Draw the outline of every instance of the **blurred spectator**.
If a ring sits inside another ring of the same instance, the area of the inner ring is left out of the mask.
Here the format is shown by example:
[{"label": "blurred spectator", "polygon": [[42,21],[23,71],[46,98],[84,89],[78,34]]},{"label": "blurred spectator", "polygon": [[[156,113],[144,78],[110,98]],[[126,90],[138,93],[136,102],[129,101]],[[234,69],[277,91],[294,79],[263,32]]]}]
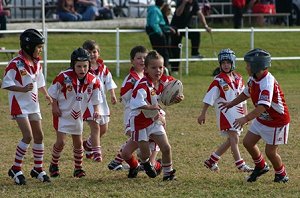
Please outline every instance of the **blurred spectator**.
[{"label": "blurred spectator", "polygon": [[60,20],[63,21],[81,21],[83,16],[75,11],[74,0],[58,0],[57,7],[57,15],[58,15]]},{"label": "blurred spectator", "polygon": [[246,4],[246,0],[232,0],[232,5],[234,16],[233,18],[234,28],[240,28],[242,27],[243,11],[244,8]]},{"label": "blurred spectator", "polygon": [[[171,6],[168,4],[164,4],[161,10],[161,11],[163,15],[164,20],[167,26],[170,26],[169,18],[168,18],[171,14]],[[165,32],[166,41],[166,45],[169,47],[167,49],[170,56],[171,52],[170,46],[171,44],[171,39],[170,32]],[[176,33],[175,31],[174,33]]]},{"label": "blurred spectator", "polygon": [[109,19],[113,19],[114,17],[114,16],[111,5],[108,4],[107,0],[96,0],[97,2],[97,6],[99,14],[100,15],[96,17],[96,20],[98,20],[105,19],[103,20]]},{"label": "blurred spectator", "polygon": [[96,0],[76,0],[75,3],[75,9],[78,13],[82,15],[82,20],[85,21],[91,21],[95,20],[96,17],[99,16],[98,7],[97,9],[97,4]]},{"label": "blurred spectator", "polygon": [[[201,21],[205,28],[207,32],[211,32],[211,28],[207,25],[205,17],[202,11],[199,7],[198,2],[197,0],[179,0],[176,6],[176,10],[174,14],[171,22],[171,26],[176,28],[177,29],[191,28],[191,26],[190,26],[193,15],[198,15],[199,20]],[[188,38],[190,39],[192,44],[192,48],[191,52],[192,58],[203,58],[203,56],[199,53],[200,41],[200,32],[189,32],[188,34]],[[180,58],[180,49],[177,45],[182,42],[182,37],[186,35],[183,31],[182,33],[178,34],[179,35],[175,34],[171,36],[172,52],[172,58]],[[179,68],[179,62],[171,62],[172,70],[173,71],[178,72]]]},{"label": "blurred spectator", "polygon": [[148,7],[147,10],[147,16],[146,31],[148,35],[153,49],[155,49],[164,59],[164,65],[165,67],[169,67],[169,59],[168,44],[166,38],[166,34],[170,33],[171,32],[175,33],[174,29],[167,25],[163,15],[161,11],[165,3],[164,0],[156,0],[154,5]]},{"label": "blurred spectator", "polygon": [[[7,30],[7,25],[6,27],[7,21],[7,17],[10,16],[10,11],[5,9],[4,8],[4,1],[2,0],[0,0],[0,30]],[[0,38],[5,36],[4,35],[4,34],[0,34]]]},{"label": "blurred spectator", "polygon": [[[279,13],[292,13],[292,0],[276,0],[276,12]],[[286,18],[284,17],[278,17],[276,23],[279,24],[283,24],[281,23],[287,24]],[[292,14],[290,14],[289,19],[290,25],[293,25],[294,23],[293,19]]]},{"label": "blurred spectator", "polygon": [[[249,4],[248,5],[248,12],[251,13],[261,13],[270,14],[274,14],[276,13],[274,1],[272,0],[250,0]],[[257,18],[256,16],[256,21],[259,26],[263,26],[264,24],[264,17],[262,16],[258,16]]]}]

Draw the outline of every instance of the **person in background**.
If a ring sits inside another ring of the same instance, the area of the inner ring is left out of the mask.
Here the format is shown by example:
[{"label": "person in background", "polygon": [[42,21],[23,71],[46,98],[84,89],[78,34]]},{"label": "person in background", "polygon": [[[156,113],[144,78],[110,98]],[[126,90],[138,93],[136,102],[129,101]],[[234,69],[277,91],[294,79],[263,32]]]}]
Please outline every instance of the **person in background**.
[{"label": "person in background", "polygon": [[82,15],[82,21],[91,21],[95,20],[98,15],[99,17],[98,7],[97,9],[97,4],[96,0],[75,0],[75,9],[78,13]]},{"label": "person in background", "polygon": [[57,5],[57,14],[60,20],[63,21],[81,21],[82,19],[82,15],[77,12],[76,13],[74,0],[58,0]]},{"label": "person in background", "polygon": [[[205,28],[207,32],[211,32],[211,29],[206,22],[206,20],[204,15],[199,7],[198,2],[197,0],[179,0],[176,6],[176,10],[171,21],[171,27],[173,27],[176,29],[183,29],[187,27],[191,29],[190,25],[193,15],[197,15],[200,21],[201,21]],[[190,39],[192,44],[191,48],[192,48],[191,52],[192,58],[203,58],[199,51],[200,43],[200,32],[189,32],[188,35],[189,39]],[[172,34],[171,38],[172,54],[171,58],[175,58],[176,59],[180,58],[180,49],[177,45],[181,43],[182,37],[186,35],[183,31],[179,34]],[[178,73],[179,69],[179,62],[171,62],[171,68],[172,72],[174,72]]]},{"label": "person in background", "polygon": [[[293,4],[293,0],[276,0],[275,2],[276,8],[276,12],[279,13],[290,13],[289,20],[289,25],[294,25],[295,21],[294,21],[292,12]],[[286,25],[287,24],[286,17],[276,17],[276,23],[280,25],[283,23]]]},{"label": "person in background", "polygon": [[147,12],[147,18],[146,31],[148,35],[153,49],[157,51],[164,59],[164,65],[165,67],[169,67],[169,53],[168,49],[169,45],[167,41],[166,34],[172,33],[175,34],[176,32],[171,26],[167,25],[161,10],[164,6],[165,4],[164,0],[156,0],[154,5],[148,7]]},{"label": "person in background", "polygon": [[[169,17],[171,14],[171,6],[168,4],[164,4],[161,10],[161,11],[163,15],[163,17],[167,26],[170,26]],[[172,52],[171,49],[171,36],[172,32],[168,32],[165,32],[166,44],[169,55],[170,57]],[[168,67],[170,66],[168,64],[165,68],[167,71],[171,69],[167,68]],[[173,32],[174,33],[176,34],[176,31]]]},{"label": "person in background", "polygon": [[242,27],[243,13],[244,8],[246,4],[246,0],[233,0],[232,2],[232,6],[234,15],[233,20],[234,28],[236,28],[237,29]]},{"label": "person in background", "polygon": [[[247,12],[250,13],[260,13],[271,14],[275,14],[276,12],[275,5],[273,0],[250,0],[248,4],[248,8]],[[257,15],[256,20],[257,25],[262,26],[264,25],[265,20],[264,16],[258,16]]]},{"label": "person in background", "polygon": [[[0,30],[7,30],[7,17],[11,16],[10,15],[10,10],[4,9],[4,0],[0,0]],[[5,36],[4,35],[4,34],[0,34],[0,38]]]},{"label": "person in background", "polygon": [[111,8],[113,8],[108,4],[107,0],[96,0],[97,4],[97,6],[99,14],[96,18],[96,20],[100,20],[102,19],[106,20],[108,19],[112,19],[114,18],[114,14]]}]

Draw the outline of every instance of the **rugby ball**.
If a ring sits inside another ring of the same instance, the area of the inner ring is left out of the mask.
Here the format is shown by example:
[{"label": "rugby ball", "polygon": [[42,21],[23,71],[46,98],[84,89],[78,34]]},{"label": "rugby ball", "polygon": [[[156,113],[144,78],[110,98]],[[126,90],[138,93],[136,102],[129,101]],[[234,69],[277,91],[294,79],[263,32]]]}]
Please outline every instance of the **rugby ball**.
[{"label": "rugby ball", "polygon": [[168,82],[165,86],[162,92],[161,97],[161,101],[165,106],[169,106],[175,104],[175,100],[177,96],[182,95],[183,95],[183,85],[181,81],[179,80],[175,80]]}]

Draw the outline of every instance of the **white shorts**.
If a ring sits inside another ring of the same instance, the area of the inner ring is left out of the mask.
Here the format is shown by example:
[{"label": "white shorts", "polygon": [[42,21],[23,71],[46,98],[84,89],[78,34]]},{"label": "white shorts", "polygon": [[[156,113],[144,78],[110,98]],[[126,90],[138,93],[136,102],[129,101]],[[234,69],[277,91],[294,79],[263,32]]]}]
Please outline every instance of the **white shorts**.
[{"label": "white shorts", "polygon": [[135,141],[149,141],[150,134],[151,135],[162,135],[166,133],[164,126],[162,124],[155,122],[146,128],[142,129],[138,131],[133,131],[132,129],[132,140]]},{"label": "white shorts", "polygon": [[[110,119],[110,116],[108,115],[101,115],[100,119],[97,119],[96,121],[99,125],[103,125],[109,123]],[[93,120],[93,118],[91,117],[88,118],[84,120],[89,121]]]},{"label": "white shorts", "polygon": [[240,130],[234,129],[233,130],[231,129],[229,130],[224,131],[226,130],[224,130],[220,132],[221,136],[229,137],[228,136],[228,131],[232,131],[237,133],[238,136],[240,136],[242,131],[244,130]]},{"label": "white shorts", "polygon": [[152,140],[150,138],[149,143],[149,148],[152,152],[155,151],[160,151],[160,149],[158,145],[159,144],[157,144]]},{"label": "white shorts", "polygon": [[34,113],[30,114],[21,114],[13,116],[12,115],[12,119],[16,120],[14,119],[18,118],[27,118],[31,121],[38,121],[42,120],[42,118],[41,113]]},{"label": "white shorts", "polygon": [[126,125],[125,125],[124,129],[125,127],[124,133],[127,134],[130,130],[131,132],[130,124],[129,123]]},{"label": "white shorts", "polygon": [[257,135],[261,136],[261,138],[267,143],[265,144],[274,145],[287,144],[289,129],[289,124],[285,125],[281,127],[269,127],[258,122],[257,119],[254,119],[249,129],[250,132]]}]

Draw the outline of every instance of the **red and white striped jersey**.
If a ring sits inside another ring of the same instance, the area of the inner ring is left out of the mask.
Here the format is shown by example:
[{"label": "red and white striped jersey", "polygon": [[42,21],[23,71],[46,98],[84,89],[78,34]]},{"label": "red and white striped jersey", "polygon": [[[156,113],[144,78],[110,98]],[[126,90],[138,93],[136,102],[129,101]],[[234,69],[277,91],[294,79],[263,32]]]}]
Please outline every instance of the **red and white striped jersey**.
[{"label": "red and white striped jersey", "polygon": [[42,68],[40,64],[39,59],[34,59],[34,65],[32,66],[30,65],[28,60],[25,57],[22,50],[20,50],[18,56],[11,60],[6,68],[2,84],[2,88],[7,88],[12,86],[25,87],[28,83],[33,83],[33,87],[32,91],[26,92],[26,93],[13,91],[9,91],[9,97],[10,111],[13,116],[21,114],[26,114],[39,113],[40,111],[39,103],[38,98],[38,89],[45,86],[44,76],[42,72]]},{"label": "red and white striped jersey", "polygon": [[[100,115],[110,115],[110,111],[107,100],[106,96],[106,92],[112,89],[116,89],[118,87],[117,86],[112,77],[111,73],[108,68],[104,63],[102,59],[97,59],[98,66],[96,70],[91,69],[91,73],[92,73],[99,79],[100,83],[100,89],[101,93],[102,101],[104,101],[99,104],[100,111]],[[88,105],[87,114],[93,115],[93,107],[90,103],[90,105]]]},{"label": "red and white striped jersey", "polygon": [[135,68],[131,67],[129,74],[126,76],[122,84],[122,86],[120,90],[121,101],[125,108],[124,111],[124,125],[126,126],[128,123],[130,111],[130,100],[132,95],[133,89],[136,83],[141,79],[140,77],[134,69]]},{"label": "red and white striped jersey", "polygon": [[143,129],[149,126],[154,122],[153,119],[158,113],[162,114],[166,114],[165,113],[162,109],[158,112],[158,110],[150,110],[138,109],[141,107],[147,105],[154,105],[159,103],[160,101],[160,96],[163,90],[167,83],[168,82],[173,80],[175,79],[171,76],[167,76],[163,75],[160,80],[160,83],[158,89],[155,89],[153,84],[150,78],[146,75],[137,83],[137,84],[134,89],[132,95],[130,102],[130,106],[131,110],[130,115],[132,121],[132,117],[134,117],[134,123],[130,123],[130,125],[134,125],[135,126],[130,128],[134,128],[136,132],[137,131],[141,129]]},{"label": "red and white striped jersey", "polygon": [[251,97],[252,101],[255,106],[259,105],[263,105],[267,107],[265,112],[260,115],[257,119],[261,124],[271,127],[278,127],[286,125],[290,122],[290,117],[287,105],[286,104],[283,93],[278,83],[272,74],[266,71],[261,79],[255,79],[252,77],[249,78],[247,85],[243,93],[250,97]]},{"label": "red and white striped jersey", "polygon": [[232,72],[232,76],[234,80],[231,80],[229,76],[222,72],[215,77],[213,81],[210,85],[206,94],[203,100],[203,102],[215,107],[215,109],[217,120],[217,125],[221,131],[230,130],[238,130],[233,127],[233,122],[238,118],[244,116],[244,110],[243,105],[246,103],[241,103],[227,110],[225,114],[225,110],[221,111],[219,102],[227,102],[231,101],[237,97],[243,91],[244,87],[243,79],[238,73]]},{"label": "red and white striped jersey", "polygon": [[61,132],[66,132],[75,133],[82,132],[83,128],[83,114],[87,108],[88,104],[95,105],[99,105],[100,102],[102,102],[102,98],[100,96],[100,83],[98,79],[91,73],[87,73],[85,78],[83,84],[81,84],[77,77],[76,73],[71,69],[62,72],[56,77],[51,85],[48,90],[50,96],[58,101],[58,106],[62,113],[61,117],[54,117],[53,120],[55,129]]}]

